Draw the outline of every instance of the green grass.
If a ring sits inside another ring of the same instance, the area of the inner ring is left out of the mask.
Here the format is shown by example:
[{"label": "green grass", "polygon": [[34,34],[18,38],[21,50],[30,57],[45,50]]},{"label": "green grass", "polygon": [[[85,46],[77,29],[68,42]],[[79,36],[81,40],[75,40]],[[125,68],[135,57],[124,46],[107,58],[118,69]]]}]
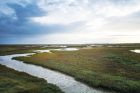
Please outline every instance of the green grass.
[{"label": "green grass", "polygon": [[21,45],[17,46],[19,45],[0,45],[0,55],[6,55],[19,53],[23,53],[32,52],[33,48],[34,49],[40,48],[38,46],[34,47],[28,47]]},{"label": "green grass", "polygon": [[140,93],[140,54],[137,54],[129,51],[129,50],[137,48],[139,48],[139,46],[135,47],[134,46],[128,47],[118,47],[110,48],[103,46],[105,47],[95,47],[92,49],[84,49],[77,51],[53,51],[53,53],[41,53],[33,55],[30,57],[21,57],[15,58],[13,59],[21,60],[27,63],[30,63],[38,65],[52,69],[57,70],[64,73],[68,74],[74,77],[78,80],[86,83],[91,86],[96,87],[104,88],[106,89],[115,90],[124,93]]},{"label": "green grass", "polygon": [[1,56],[4,55],[16,54],[25,53],[30,53],[34,51],[32,50],[39,50],[43,49],[56,48],[60,48],[58,47],[47,47],[43,48],[43,45],[0,45],[0,54]]},{"label": "green grass", "polygon": [[15,71],[15,70],[10,69],[4,66],[0,65],[0,93],[63,93],[57,86],[47,83],[48,82],[43,79],[34,77],[24,73]]}]

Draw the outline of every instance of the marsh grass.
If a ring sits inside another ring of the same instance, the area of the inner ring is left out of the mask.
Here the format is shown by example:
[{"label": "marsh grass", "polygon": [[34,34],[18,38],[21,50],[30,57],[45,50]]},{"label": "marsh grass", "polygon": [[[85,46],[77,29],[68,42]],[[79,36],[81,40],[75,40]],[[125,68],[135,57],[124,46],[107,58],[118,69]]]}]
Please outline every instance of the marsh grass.
[{"label": "marsh grass", "polygon": [[130,52],[129,50],[134,49],[136,48],[134,47],[117,47],[113,48],[103,47],[95,47],[92,49],[82,49],[78,51],[51,51],[54,53],[40,53],[33,55],[30,57],[18,57],[13,59],[21,60],[27,63],[30,63],[38,65],[52,69],[57,70],[61,72],[65,73],[74,77],[78,80],[86,83],[91,86],[100,88],[104,88],[112,90],[115,90],[124,93],[139,93],[140,91],[140,65],[140,55],[135,53]]}]

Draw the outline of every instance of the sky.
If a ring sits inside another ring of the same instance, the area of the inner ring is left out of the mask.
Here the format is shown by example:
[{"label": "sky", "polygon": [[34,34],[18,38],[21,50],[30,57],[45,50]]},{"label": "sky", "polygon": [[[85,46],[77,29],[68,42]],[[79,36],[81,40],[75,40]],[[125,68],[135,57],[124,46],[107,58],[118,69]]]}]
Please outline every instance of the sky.
[{"label": "sky", "polygon": [[0,44],[77,44],[98,43],[140,43],[140,0],[0,0]]}]

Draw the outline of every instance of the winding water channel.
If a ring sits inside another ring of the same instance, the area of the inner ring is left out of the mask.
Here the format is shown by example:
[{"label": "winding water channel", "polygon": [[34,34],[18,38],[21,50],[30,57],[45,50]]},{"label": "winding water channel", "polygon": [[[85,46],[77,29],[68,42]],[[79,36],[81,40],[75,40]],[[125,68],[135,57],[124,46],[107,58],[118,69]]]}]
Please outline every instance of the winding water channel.
[{"label": "winding water channel", "polygon": [[90,87],[78,81],[77,81],[72,77],[56,71],[45,68],[44,68],[40,66],[24,63],[21,61],[14,60],[11,58],[15,57],[24,56],[28,56],[33,54],[35,53],[28,53],[24,54],[16,54],[10,55],[0,56],[0,64],[4,65],[8,67],[16,70],[22,72],[24,72],[36,77],[42,78],[48,81],[48,83],[51,83],[57,85],[60,89],[66,93],[113,93],[111,92],[104,91],[102,90],[98,90]]}]

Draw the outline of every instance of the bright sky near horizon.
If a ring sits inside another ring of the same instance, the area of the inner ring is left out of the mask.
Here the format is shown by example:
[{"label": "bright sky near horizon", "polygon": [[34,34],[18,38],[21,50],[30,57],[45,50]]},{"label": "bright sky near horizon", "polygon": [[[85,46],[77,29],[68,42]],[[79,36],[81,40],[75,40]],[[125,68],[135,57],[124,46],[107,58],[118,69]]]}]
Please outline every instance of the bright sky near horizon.
[{"label": "bright sky near horizon", "polygon": [[90,43],[140,43],[140,0],[0,0],[0,44],[37,44],[49,44],[53,43],[59,44]]}]

